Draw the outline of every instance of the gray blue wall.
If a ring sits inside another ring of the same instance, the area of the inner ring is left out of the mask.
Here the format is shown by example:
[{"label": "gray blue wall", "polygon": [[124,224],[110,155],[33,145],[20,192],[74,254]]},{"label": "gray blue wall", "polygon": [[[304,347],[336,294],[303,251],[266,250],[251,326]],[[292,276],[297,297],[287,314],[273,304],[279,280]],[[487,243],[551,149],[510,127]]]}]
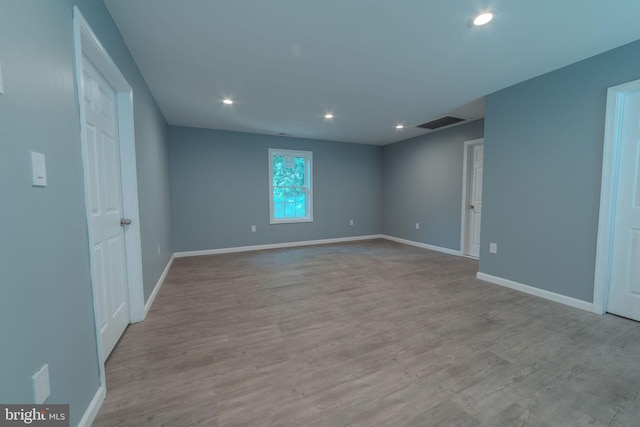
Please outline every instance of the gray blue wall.
[{"label": "gray blue wall", "polygon": [[[91,0],[24,0],[2,2],[0,17],[0,57],[5,94],[0,96],[0,358],[0,403],[33,403],[31,376],[45,363],[49,364],[52,393],[47,403],[69,403],[71,407],[71,425],[76,425],[98,388],[99,377],[92,304],[79,123],[74,71],[73,4],[78,6],[134,90],[135,119],[145,290],[148,296],[169,258],[168,132],[166,124],[115,26],[101,1]],[[32,187],[29,156],[30,149],[46,154],[48,185],[45,189]],[[161,244],[162,256],[156,256],[156,244]]]},{"label": "gray blue wall", "polygon": [[[382,148],[376,146],[298,139],[294,138],[178,127],[170,127],[170,166],[172,203],[172,244],[175,251],[189,251],[378,234],[381,230],[381,182]],[[269,224],[268,179],[268,148],[309,150],[313,152],[313,223]],[[251,233],[250,226],[257,225],[257,232]],[[354,219],[354,226],[347,225],[350,219]]]},{"label": "gray blue wall", "polygon": [[[639,41],[500,91],[486,97],[485,134],[485,155],[483,185],[483,210],[480,263],[481,272],[590,302],[593,298],[594,273],[607,88],[640,78],[640,45]],[[488,253],[489,241],[498,243],[498,254]]]},{"label": "gray blue wall", "polygon": [[[453,250],[460,250],[462,182],[464,142],[483,137],[483,120],[476,121],[385,146],[383,152],[383,234]],[[420,230],[415,229],[415,223],[420,223]]]},{"label": "gray blue wall", "polygon": [[[366,235],[381,233],[451,249],[459,249],[462,152],[462,141],[483,137],[482,121],[383,147],[182,128],[168,128],[135,64],[101,0],[18,0],[2,2],[0,17],[0,59],[5,91],[0,97],[0,375],[0,403],[27,403],[33,401],[31,377],[44,363],[49,363],[52,393],[48,403],[71,403],[71,426],[77,423],[97,390],[99,377],[93,317],[73,47],[72,6],[76,3],[134,90],[134,98],[145,298],[149,296],[172,252]],[[592,300],[606,87],[640,78],[640,41],[618,49],[487,96],[486,107],[484,201],[480,271],[587,301]],[[269,147],[310,150],[314,152],[314,223],[269,225],[267,151]],[[31,187],[28,151],[33,150],[47,155],[48,187]],[[498,255],[488,254],[488,242],[498,242]],[[421,222],[421,230],[415,231],[414,222]]]}]

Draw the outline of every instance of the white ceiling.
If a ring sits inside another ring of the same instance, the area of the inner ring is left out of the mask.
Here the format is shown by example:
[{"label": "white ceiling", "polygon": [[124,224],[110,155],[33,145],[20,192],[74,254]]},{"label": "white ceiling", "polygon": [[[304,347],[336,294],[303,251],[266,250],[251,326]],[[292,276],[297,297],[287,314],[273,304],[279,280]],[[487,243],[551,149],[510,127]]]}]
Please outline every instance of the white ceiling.
[{"label": "white ceiling", "polygon": [[[169,124],[265,134],[287,133],[297,137],[383,145],[426,133],[415,126],[450,113],[475,118],[484,116],[484,95],[638,39],[640,39],[640,0],[404,0],[382,1],[360,0],[104,0],[106,5]],[[472,15],[488,8],[500,12],[488,27],[471,28],[466,24]],[[225,97],[233,97],[235,104],[227,107],[220,102]],[[324,119],[326,111],[335,114],[333,121]],[[404,130],[395,130],[397,122],[406,125]]]}]

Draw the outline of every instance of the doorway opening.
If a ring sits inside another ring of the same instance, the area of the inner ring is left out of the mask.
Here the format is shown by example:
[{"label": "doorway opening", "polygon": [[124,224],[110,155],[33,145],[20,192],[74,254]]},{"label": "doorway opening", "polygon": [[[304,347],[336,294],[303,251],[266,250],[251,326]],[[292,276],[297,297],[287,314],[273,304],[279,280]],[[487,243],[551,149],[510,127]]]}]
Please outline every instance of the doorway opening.
[{"label": "doorway opening", "polygon": [[[112,111],[114,116],[110,119],[114,124],[113,138],[117,145],[111,144],[112,153],[107,162],[112,170],[113,176],[117,176],[121,182],[115,187],[101,187],[103,192],[121,191],[122,212],[127,214],[118,219],[118,228],[122,219],[122,226],[126,226],[122,244],[123,258],[122,274],[126,278],[127,322],[137,322],[144,319],[144,307],[137,182],[134,131],[132,89],[104,48],[77,7],[73,8],[76,85],[79,107],[81,139],[82,145],[88,232],[91,243],[104,231],[94,225],[92,219],[92,197],[96,197],[92,191],[90,163],[100,155],[89,151],[91,133],[96,131],[88,126],[87,108],[92,96],[88,90],[98,91],[111,88],[112,96],[105,95],[106,103],[113,102],[113,108],[101,107],[100,111]],[[90,257],[97,350],[101,361],[100,365],[101,387],[105,388],[104,363],[106,358],[101,339],[101,317],[100,294],[104,289],[99,288],[96,277],[106,271],[106,278],[111,274],[98,264],[92,253]],[[86,73],[90,68],[97,83],[87,86]],[[93,253],[93,248],[90,243],[89,250]]]},{"label": "doorway opening", "polygon": [[640,80],[609,88],[607,94],[601,192],[594,287],[593,311],[600,314],[607,312],[640,321]]},{"label": "doorway opening", "polygon": [[464,142],[463,177],[461,220],[461,255],[473,258],[478,259],[480,252],[480,240],[482,205],[482,182],[484,150],[484,138],[468,141]]}]

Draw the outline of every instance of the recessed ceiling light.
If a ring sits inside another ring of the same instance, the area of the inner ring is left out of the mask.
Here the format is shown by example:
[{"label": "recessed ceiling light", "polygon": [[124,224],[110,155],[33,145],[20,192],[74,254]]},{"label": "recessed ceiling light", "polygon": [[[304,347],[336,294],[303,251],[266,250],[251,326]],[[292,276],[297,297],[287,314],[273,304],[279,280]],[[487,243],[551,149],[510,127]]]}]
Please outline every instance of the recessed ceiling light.
[{"label": "recessed ceiling light", "polygon": [[476,27],[485,25],[492,21],[496,15],[496,11],[485,11],[471,18],[468,23],[470,27]]},{"label": "recessed ceiling light", "polygon": [[334,115],[330,113],[326,113],[324,117],[327,119],[331,119],[335,116]]},{"label": "recessed ceiling light", "polygon": [[232,100],[228,98],[227,98],[222,101],[222,102],[227,105],[229,105],[233,104],[233,100]]},{"label": "recessed ceiling light", "polygon": [[404,125],[400,124],[399,124],[394,127],[397,129],[403,129],[404,127]]}]

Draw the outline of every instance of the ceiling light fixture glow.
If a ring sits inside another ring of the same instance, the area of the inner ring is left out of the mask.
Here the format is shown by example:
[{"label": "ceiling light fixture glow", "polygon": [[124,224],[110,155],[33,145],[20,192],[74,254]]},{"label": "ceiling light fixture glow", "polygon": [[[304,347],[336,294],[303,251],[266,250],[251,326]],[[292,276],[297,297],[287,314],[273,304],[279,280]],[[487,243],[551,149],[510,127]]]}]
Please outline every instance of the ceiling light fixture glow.
[{"label": "ceiling light fixture glow", "polygon": [[324,115],[325,119],[331,119],[335,116],[333,114],[329,113],[328,113]]},{"label": "ceiling light fixture glow", "polygon": [[473,17],[469,21],[469,27],[475,27],[482,26],[487,24],[493,20],[496,14],[496,11],[485,11]]},{"label": "ceiling light fixture glow", "polygon": [[233,100],[227,98],[222,101],[222,102],[227,105],[231,105],[233,104]]},{"label": "ceiling light fixture glow", "polygon": [[399,124],[394,127],[397,129],[403,129],[404,127],[404,125],[400,124]]}]

